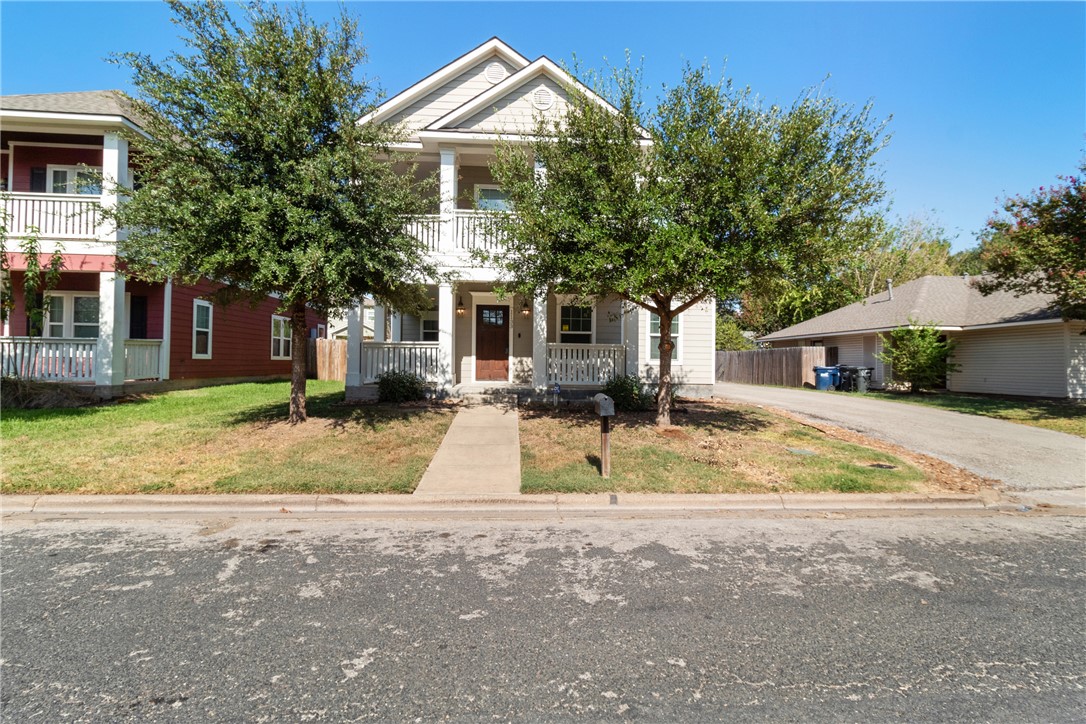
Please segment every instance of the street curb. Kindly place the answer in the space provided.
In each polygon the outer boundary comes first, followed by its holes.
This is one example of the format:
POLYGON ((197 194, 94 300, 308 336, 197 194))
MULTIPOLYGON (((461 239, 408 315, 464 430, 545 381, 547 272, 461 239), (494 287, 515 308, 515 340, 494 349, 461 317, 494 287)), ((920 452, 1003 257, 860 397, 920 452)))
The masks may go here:
POLYGON ((419 514, 428 512, 514 514, 594 513, 683 512, 725 513, 732 512, 770 512, 947 511, 1014 510, 1019 506, 992 490, 976 494, 625 494, 481 496, 475 495, 291 495, 271 496, 249 495, 0 495, 0 513, 4 516, 164 514, 249 515, 334 514, 419 514))

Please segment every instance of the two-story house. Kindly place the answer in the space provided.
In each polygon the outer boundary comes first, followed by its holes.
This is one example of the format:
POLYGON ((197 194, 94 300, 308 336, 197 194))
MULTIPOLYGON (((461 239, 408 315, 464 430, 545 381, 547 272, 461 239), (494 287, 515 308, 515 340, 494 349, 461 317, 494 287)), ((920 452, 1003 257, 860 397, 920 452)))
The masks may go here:
MULTIPOLYGON (((122 96, 112 91, 0 96, 0 181, 3 197, 4 227, 3 250, 8 256, 11 277, 0 282, 11 286, 15 303, 0 336, 0 368, 4 374, 34 379, 92 385, 104 397, 116 395, 132 382, 173 380, 178 385, 259 378, 289 377, 291 344, 288 319, 275 314, 279 302, 270 297, 254 307, 241 303, 221 307, 210 296, 220 286, 208 280, 194 286, 148 283, 118 275, 116 243, 124 232, 103 222, 101 208, 119 203, 113 182, 127 185, 138 162, 138 148, 130 152, 127 133, 143 133, 122 96), (44 256, 61 250, 64 264, 59 286, 51 292, 40 328, 34 329, 23 298, 26 260, 19 251, 22 240, 36 234, 44 256), (88 185, 96 171, 107 181, 104 188, 88 185)), ((323 334, 323 320, 313 316, 309 323, 314 334, 323 334)))
MULTIPOLYGON (((537 114, 558 118, 567 106, 567 88, 579 82, 545 56, 531 61, 495 37, 387 100, 361 121, 402 124, 408 137, 399 149, 413 154, 422 173, 438 173, 440 184, 433 214, 422 219, 413 230, 452 281, 437 281, 429 286, 432 310, 418 317, 377 306, 373 341, 364 340, 359 307, 348 314, 348 361, 346 383, 348 400, 373 397, 376 377, 388 370, 409 370, 451 394, 500 388, 542 391, 558 384, 565 388, 596 389, 613 375, 637 375, 650 382, 659 375, 658 320, 643 308, 630 309, 617 298, 607 298, 586 306, 574 298, 551 292, 533 299, 517 296, 501 298, 495 293, 496 271, 477 264, 470 255, 474 248, 498 248, 500 240, 490 237, 479 215, 489 210, 507 210, 507 199, 488 168, 498 143, 521 141, 535 130, 537 114)), ((682 395, 707 396, 713 391, 715 356, 715 302, 709 299, 681 314, 676 323, 673 374, 682 395)), ((600 103, 607 102, 582 88, 600 103)))

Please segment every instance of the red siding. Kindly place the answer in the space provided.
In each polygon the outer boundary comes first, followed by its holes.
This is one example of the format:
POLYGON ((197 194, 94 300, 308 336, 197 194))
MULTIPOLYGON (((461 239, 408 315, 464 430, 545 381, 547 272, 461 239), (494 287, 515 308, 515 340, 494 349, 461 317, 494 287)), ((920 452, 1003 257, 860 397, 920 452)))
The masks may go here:
MULTIPOLYGON (((290 360, 271 360, 271 320, 279 301, 269 298, 254 307, 242 300, 228 305, 214 304, 212 328, 212 359, 193 359, 193 301, 198 298, 205 298, 220 287, 210 282, 205 282, 193 287, 174 286, 172 299, 170 379, 248 377, 290 375, 290 360)), ((307 326, 311 329, 324 320, 311 312, 307 316, 307 326)))

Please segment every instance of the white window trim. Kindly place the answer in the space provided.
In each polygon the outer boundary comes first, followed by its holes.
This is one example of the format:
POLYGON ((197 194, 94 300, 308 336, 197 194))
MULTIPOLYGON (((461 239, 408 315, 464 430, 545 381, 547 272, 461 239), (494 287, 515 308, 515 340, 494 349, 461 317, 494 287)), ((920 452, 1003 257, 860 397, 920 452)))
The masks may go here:
POLYGON ((193 299, 193 305, 192 328, 192 359, 212 359, 213 347, 213 317, 214 307, 212 303, 206 300, 200 299, 193 299), (208 315, 208 351, 205 355, 196 353, 197 331, 202 331, 197 329, 197 309, 201 306, 206 306, 209 312, 208 315))
MULTIPOLYGON (((479 199, 481 190, 492 190, 505 193, 499 184, 474 184, 473 194, 476 208, 479 208, 479 199)), ((507 200, 508 202, 508 194, 506 194, 507 200)))
MULTIPOLYGON (((646 358, 645 364, 658 367, 661 361, 660 359, 652 359, 653 347, 653 335, 651 332, 651 319, 655 314, 646 310, 645 319, 646 358)), ((685 322, 680 321, 680 332, 677 336, 673 334, 673 340, 675 343, 675 355, 672 361, 672 366, 681 366, 683 362, 683 341, 685 337, 685 322)), ((681 313, 673 319, 673 323, 683 317, 683 313, 681 313)))
POLYGON ((440 338, 440 325, 438 325, 437 331, 439 338, 438 340, 426 340, 425 335, 426 331, 425 326, 425 322, 429 321, 438 322, 439 320, 437 310, 422 312, 419 318, 419 331, 420 341, 425 342, 438 342, 440 338))
POLYGON ((288 348, 292 346, 292 331, 290 323, 291 321, 289 317, 274 314, 271 316, 270 359, 275 360, 292 360, 291 354, 285 355, 274 355, 274 343, 276 339, 280 339, 280 350, 283 348, 282 342, 286 340, 288 348), (275 332, 275 324, 277 320, 286 323, 287 336, 285 338, 281 336, 277 338, 275 332))
MULTIPOLYGON (((81 291, 52 291, 45 295, 50 298, 58 298, 63 300, 64 309, 63 314, 63 334, 59 337, 53 337, 49 334, 50 330, 50 309, 46 305, 42 322, 42 334, 43 338, 60 339, 69 339, 74 338, 74 298, 79 297, 85 297, 92 298, 98 301, 100 296, 97 292, 81 291)), ((89 337, 79 339, 98 339, 89 337)), ((99 328, 100 330, 101 319, 99 319, 99 328)))
POLYGON ((46 193, 62 195, 93 196, 96 194, 81 194, 76 191, 69 190, 62 193, 55 192, 53 189, 53 171, 58 170, 77 173, 87 171, 101 173, 103 169, 100 167, 76 164, 77 165, 65 164, 47 164, 46 169, 46 193))
POLYGON ((588 306, 591 311, 591 321, 590 340, 587 344, 596 344, 598 323, 597 325, 597 305, 593 302, 586 304, 577 302, 577 297, 574 295, 556 295, 556 326, 555 328, 556 342, 566 344, 585 344, 582 342, 575 342, 565 343, 561 342, 561 336, 563 332, 561 328, 562 322, 562 307, 579 307, 588 306))

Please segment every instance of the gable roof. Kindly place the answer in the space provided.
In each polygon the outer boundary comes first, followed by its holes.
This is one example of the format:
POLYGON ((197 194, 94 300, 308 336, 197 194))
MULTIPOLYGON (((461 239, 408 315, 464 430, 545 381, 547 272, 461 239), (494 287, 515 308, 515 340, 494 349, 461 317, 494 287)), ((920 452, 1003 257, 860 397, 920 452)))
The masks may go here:
POLYGON ((129 102, 121 91, 114 90, 100 90, 96 91, 12 95, 0 96, 0 111, 19 111, 51 114, 74 115, 110 116, 120 117, 137 126, 139 122, 129 102))
POLYGON ((966 276, 924 276, 894 289, 892 296, 885 291, 844 307, 759 338, 764 341, 819 337, 850 333, 884 331, 907 325, 911 319, 923 324, 931 323, 940 328, 958 329, 999 325, 1031 323, 1060 319, 1060 312, 1053 304, 1053 295, 1035 294, 1015 296, 1009 292, 998 291, 988 296, 982 295, 966 276))
POLYGON ((395 95, 361 118, 359 122, 384 121, 397 112, 445 83, 484 59, 493 56, 501 58, 518 70, 530 64, 529 60, 495 36, 432 73, 408 88, 395 95))

